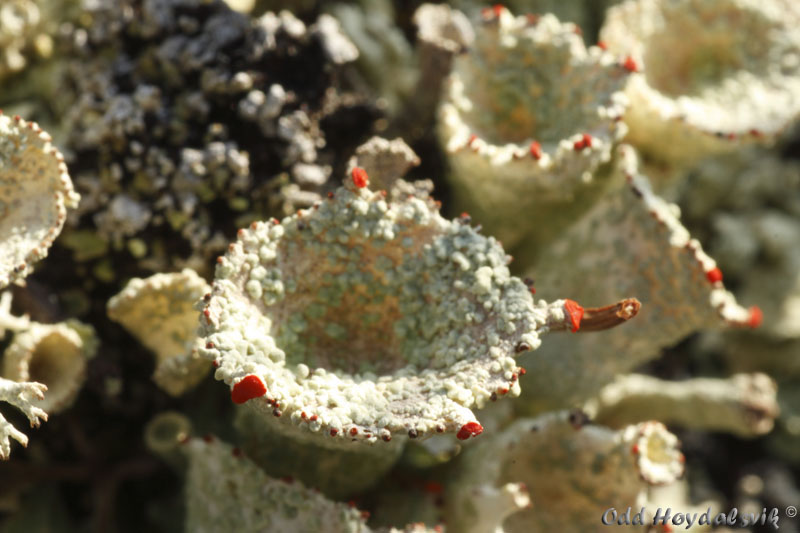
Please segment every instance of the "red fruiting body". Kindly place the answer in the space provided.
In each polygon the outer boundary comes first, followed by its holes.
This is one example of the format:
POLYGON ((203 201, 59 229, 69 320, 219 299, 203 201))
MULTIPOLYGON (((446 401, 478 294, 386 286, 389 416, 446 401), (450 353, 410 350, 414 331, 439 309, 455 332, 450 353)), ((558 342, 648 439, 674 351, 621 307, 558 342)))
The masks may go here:
POLYGON ((235 384, 231 392, 231 398, 234 403, 238 404, 242 404, 254 398, 260 397, 266 394, 267 390, 266 386, 258 376, 252 375, 247 375, 242 380, 235 384))
POLYGON ((498 391, 499 394, 504 395, 508 393, 509 391, 509 389, 507 388, 499 388, 498 391))
POLYGON ((494 4, 491 8, 487 7, 481 10, 481 15, 485 18, 500 17, 503 9, 503 6, 500 4, 494 4))
POLYGON ((363 188, 367 186, 368 182, 368 176, 365 170, 359 167, 355 167, 352 171, 352 179, 355 186, 359 188, 363 188))
POLYGON ((634 59, 630 56, 627 56, 623 62, 622 66, 626 70, 632 73, 638 72, 638 66, 634 59))
POLYGON ((479 423, 475 422, 469 422, 461 427, 457 434, 457 438, 460 440, 465 440, 471 437, 479 435, 483 432, 483 427, 479 423))
POLYGON ((542 152, 540 143, 536 141, 532 141, 529 148, 529 152, 534 159, 539 160, 542 156, 542 152))
POLYGON ((763 320, 763 313, 760 308, 756 306, 749 307, 749 315, 747 325, 752 328, 758 328, 761 324, 763 320))
POLYGON ((709 282, 713 284, 717 283, 722 281, 723 277, 721 270, 717 267, 715 267, 710 270, 706 272, 706 277, 709 282))
POLYGON ((312 422, 317 420, 318 418, 319 417, 315 414, 313 415, 309 418, 310 422, 311 420, 312 422))
POLYGON ((443 486, 441 483, 434 481, 425 482, 424 491, 431 494, 440 494, 443 490, 443 486))
POLYGON ((330 434, 333 438, 334 437, 338 434, 338 429, 334 428, 331 428, 330 430, 330 434))
POLYGON ((639 449, 638 444, 634 444, 631 450, 633 454, 639 454, 639 449))
POLYGON ((220 367, 219 366, 219 364, 215 359, 212 363, 212 365, 216 368, 220 367))
POLYGON ((356 436, 358 433, 358 429, 354 427, 352 428, 351 428, 349 432, 351 436, 356 436))
POLYGON ((597 46, 603 50, 607 50, 607 44, 603 41, 602 40, 597 42, 597 46))
POLYGON ((580 323, 583 316, 584 310, 578 303, 572 300, 566 299, 564 306, 569 315, 572 326, 571 332, 577 332, 580 327, 580 323))
POLYGON ((518 374, 521 375, 521 376, 526 374, 527 372, 525 368, 521 367, 520 366, 518 374))
POLYGON ((468 139, 467 145, 470 146, 471 146, 474 141, 477 140, 477 135, 473 134, 471 134, 468 139))
POLYGON ((587 134, 583 134, 581 140, 575 142, 573 146, 576 151, 579 151, 592 146, 592 139, 591 135, 587 134))

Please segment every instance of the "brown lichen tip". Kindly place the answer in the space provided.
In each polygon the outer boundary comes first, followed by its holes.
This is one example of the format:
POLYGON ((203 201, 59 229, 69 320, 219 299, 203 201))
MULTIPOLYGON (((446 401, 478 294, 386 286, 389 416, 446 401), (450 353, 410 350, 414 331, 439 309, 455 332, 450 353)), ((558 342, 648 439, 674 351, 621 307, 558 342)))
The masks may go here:
POLYGON ((800 51, 800 11, 796 2, 781 0, 752 1, 747 0, 637 0, 615 5, 609 9, 601 33, 602 41, 610 50, 620 54, 629 54, 626 68, 643 66, 644 74, 633 76, 627 90, 632 105, 624 120, 630 129, 627 140, 649 154, 672 164, 689 163, 706 154, 733 150, 745 143, 772 139, 793 122, 799 114, 800 67, 795 58, 800 51))
POLYGON ((52 139, 35 122, 28 122, 17 116, 9 117, 0 113, 0 289, 32 272, 32 264, 46 256, 50 246, 63 227, 66 217, 66 209, 77 205, 80 196, 75 193, 62 155, 52 144, 52 139))
POLYGON ((524 282, 510 275, 504 250, 494 238, 482 236, 468 224, 441 218, 436 204, 429 197, 410 195, 397 202, 387 202, 384 195, 368 189, 366 173, 356 167, 344 186, 313 209, 302 210, 280 222, 259 222, 241 230, 225 256, 219 259, 211 294, 200 303, 202 346, 200 353, 218 364, 215 376, 232 387, 232 399, 259 410, 271 423, 296 425, 328 438, 374 442, 412 434, 419 438, 445 431, 464 439, 475 437, 484 430, 470 409, 500 395, 518 396, 520 370, 515 357, 540 345, 539 335, 564 316, 564 302, 535 302, 524 282))
POLYGON ((197 384, 209 371, 210 363, 198 355, 197 314, 193 305, 211 290, 209 284, 190 268, 180 272, 156 274, 147 278, 135 278, 129 281, 123 290, 107 302, 108 317, 122 325, 157 357, 153 379, 159 387, 174 396, 179 396, 197 384))
POLYGON ((637 315, 642 304, 635 298, 626 298, 614 304, 593 308, 585 308, 573 300, 563 300, 563 314, 552 314, 553 321, 547 324, 551 331, 563 331, 568 329, 573 332, 590 332, 611 329, 626 322, 637 315))
MULTIPOLYGON (((48 389, 44 384, 33 382, 17 382, 0 377, 0 402, 6 402, 20 409, 27 417, 32 427, 38 427, 41 421, 47 421, 48 417, 47 413, 34 405, 36 400, 44 400, 44 392, 48 389)), ((10 439, 14 439, 26 448, 28 441, 27 436, 19 431, 0 414, 0 460, 8 459, 10 452, 10 439)))

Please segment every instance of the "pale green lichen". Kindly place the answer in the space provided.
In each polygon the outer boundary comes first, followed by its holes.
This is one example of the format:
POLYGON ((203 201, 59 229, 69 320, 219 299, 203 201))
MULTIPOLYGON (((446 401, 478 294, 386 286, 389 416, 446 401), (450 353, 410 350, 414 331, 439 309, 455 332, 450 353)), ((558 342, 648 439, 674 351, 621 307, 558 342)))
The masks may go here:
POLYGON ((145 279, 135 278, 128 283, 124 290, 109 300, 107 307, 109 317, 120 323, 156 355, 156 367, 152 378, 159 386, 173 396, 179 396, 197 384, 210 370, 209 362, 200 358, 197 352, 196 318, 195 303, 210 291, 210 286, 192 270, 185 268, 182 272, 157 274, 145 279))
POLYGON ((531 386, 526 387, 525 400, 532 412, 580 404, 620 373, 628 373, 640 364, 658 357, 661 350, 676 343, 692 332, 703 329, 756 326, 760 311, 743 308, 721 282, 721 273, 714 262, 680 222, 678 208, 653 193, 646 178, 638 172, 635 154, 629 146, 621 146, 618 151, 619 159, 613 186, 582 219, 561 234, 559 240, 546 248, 529 274, 536 279, 537 292, 545 297, 562 293, 587 305, 597 305, 610 296, 616 298, 635 295, 643 304, 635 325, 626 325, 603 334, 601 342, 585 336, 554 339, 533 357, 522 358, 522 364, 529 370, 531 386))
POLYGON ((348 441, 352 439, 372 442, 398 435, 422 437, 439 432, 457 433, 476 418, 471 410, 502 394, 519 395, 517 354, 540 346, 540 334, 552 329, 564 329, 570 320, 564 301, 535 302, 523 282, 509 274, 505 252, 493 238, 481 236, 464 221, 449 222, 439 215, 430 199, 410 197, 398 203, 387 203, 382 194, 351 186, 337 190, 328 200, 282 221, 260 222, 239 231, 239 238, 219 262, 211 295, 204 300, 201 331, 207 345, 200 352, 217 363, 216 377, 234 388, 245 377, 256 375, 268 391, 248 404, 281 423, 290 423, 318 434, 348 441))
POLYGON ((301 531, 356 533, 370 531, 359 510, 346 504, 330 501, 318 492, 308 489, 298 482, 276 480, 269 477, 237 449, 216 439, 191 438, 180 447, 188 457, 189 465, 186 477, 186 516, 185 531, 195 533, 239 531, 263 531, 293 533, 301 531))
POLYGON ((48 249, 61 230, 65 221, 67 207, 75 207, 80 197, 74 192, 62 154, 52 145, 50 136, 35 123, 26 121, 18 117, 10 117, 0 114, 0 289, 32 272, 32 264, 47 255, 48 249))
POLYGON ((649 486, 673 483, 683 472, 683 457, 678 448, 678 439, 658 422, 647 422, 617 430, 586 423, 581 412, 558 412, 531 419, 519 419, 506 429, 470 446, 455 462, 446 490, 448 526, 457 531, 480 533, 489 530, 471 527, 481 515, 484 495, 496 487, 507 487, 507 482, 523 483, 529 495, 532 506, 510 515, 501 525, 506 533, 536 531, 603 531, 607 528, 599 520, 607 508, 637 507, 646 503, 649 486))
POLYGON ((490 10, 478 28, 474 45, 468 53, 456 59, 439 115, 438 134, 447 151, 451 170, 449 177, 456 187, 457 199, 462 209, 467 209, 509 248, 523 241, 533 247, 557 234, 566 213, 573 217, 587 206, 583 196, 594 197, 603 186, 602 176, 594 176, 599 166, 609 160, 612 148, 626 131, 620 120, 627 105, 623 92, 629 73, 617 58, 597 47, 586 48, 572 24, 563 24, 550 14, 533 19, 523 16, 514 17, 504 8, 490 10))
POLYGON ((75 322, 54 324, 44 324, 32 323, 24 329, 16 332, 9 347, 5 351, 3 357, 2 374, 4 378, 19 382, 38 382, 46 386, 47 393, 44 398, 32 402, 35 406, 52 415, 65 410, 73 404, 85 381, 88 360, 94 357, 97 347, 96 336, 93 327, 75 322))
POLYGON ((764 374, 738 374, 728 378, 696 378, 675 382, 644 375, 634 374, 619 377, 605 387, 584 408, 596 422, 612 427, 618 427, 650 419, 656 419, 667 424, 710 431, 723 431, 745 437, 751 437, 769 433, 779 412, 776 382, 764 374))
POLYGON ((689 163, 706 154, 737 149, 742 143, 773 137, 794 121, 800 112, 800 63, 797 58, 800 53, 800 8, 790 0, 755 1, 751 0, 636 0, 610 8, 600 36, 610 49, 621 54, 629 54, 645 71, 631 80, 627 93, 631 101, 630 111, 624 116, 630 130, 626 140, 648 154, 672 165, 689 163))

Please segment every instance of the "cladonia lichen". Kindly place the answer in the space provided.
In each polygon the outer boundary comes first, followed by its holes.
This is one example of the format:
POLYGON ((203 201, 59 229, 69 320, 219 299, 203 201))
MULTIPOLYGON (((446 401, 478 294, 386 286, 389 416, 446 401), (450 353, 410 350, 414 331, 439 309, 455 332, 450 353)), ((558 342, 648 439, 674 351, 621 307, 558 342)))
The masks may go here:
POLYGON ((284 220, 260 222, 239 231, 238 238, 218 264, 212 291, 202 304, 201 331, 206 341, 201 353, 216 362, 216 377, 231 386, 234 403, 247 403, 267 416, 331 438, 372 442, 401 435, 417 438, 443 432, 454 433, 462 440, 483 432, 471 409, 503 395, 518 396, 522 370, 515 360, 520 354, 538 348, 547 330, 579 329, 583 309, 572 300, 534 301, 528 286, 508 273, 508 257, 494 238, 481 236, 464 218, 449 222, 440 216, 433 201, 412 196, 399 203, 387 203, 383 194, 369 190, 364 169, 355 168, 346 188, 340 188, 325 201, 284 220))
POLYGON ((61 230, 66 218, 66 209, 77 205, 79 197, 73 190, 62 154, 52 145, 50 136, 35 123, 26 121, 17 116, 11 117, 0 114, 0 289, 16 280, 21 279, 31 272, 33 263, 46 256, 49 248, 61 230))

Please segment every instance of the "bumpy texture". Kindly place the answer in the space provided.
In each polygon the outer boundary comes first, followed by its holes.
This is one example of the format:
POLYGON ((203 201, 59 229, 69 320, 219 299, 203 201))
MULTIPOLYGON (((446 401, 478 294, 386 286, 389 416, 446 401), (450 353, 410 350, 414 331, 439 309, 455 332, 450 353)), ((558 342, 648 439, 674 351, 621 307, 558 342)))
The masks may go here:
POLYGON ((475 42, 469 53, 456 59, 439 115, 438 134, 447 151, 458 202, 509 247, 526 238, 533 246, 557 233, 557 229, 587 207, 585 197, 592 197, 603 182, 593 176, 599 165, 609 159, 612 147, 624 134, 625 128, 620 119, 625 109, 624 87, 630 73, 617 58, 595 46, 587 50, 572 24, 561 24, 552 14, 536 18, 511 15, 504 7, 489 11, 477 29, 475 42))
POLYGON ((667 203, 652 192, 646 177, 638 173, 635 155, 631 148, 623 145, 619 149, 615 184, 585 217, 561 235, 560 239, 542 253, 542 257, 530 274, 537 280, 537 292, 546 297, 555 294, 565 294, 589 306, 622 297, 635 295, 643 304, 635 325, 629 324, 603 334, 600 340, 584 336, 556 339, 533 357, 523 358, 523 364, 530 372, 527 400, 534 409, 562 407, 585 400, 616 375, 629 372, 638 365, 658 357, 661 350, 676 343, 693 331, 719 328, 724 326, 751 327, 760 325, 761 313, 757 308, 744 309, 723 286, 721 271, 681 223, 677 207, 667 203), (555 374, 563 377, 558 380, 551 379, 555 374))
POLYGON ((321 204, 280 221, 260 222, 239 231, 239 238, 219 260, 212 292, 203 305, 201 329, 207 345, 200 351, 217 364, 216 377, 231 386, 233 399, 238 403, 253 399, 252 406, 269 415, 332 438, 374 441, 398 434, 418 437, 449 431, 464 439, 483 431, 470 409, 502 394, 519 395, 517 355, 540 346, 540 333, 570 324, 571 316, 564 301, 534 303, 527 286, 509 274, 506 255, 494 239, 481 236, 464 221, 449 222, 439 215, 432 201, 411 197, 398 204, 387 204, 382 194, 369 191, 364 171, 356 167, 349 189, 341 188, 321 204))
POLYGON ((585 425, 580 412, 559 412, 532 419, 520 419, 504 430, 470 447, 457 461, 457 466, 447 487, 448 525, 457 531, 477 532, 486 530, 471 529, 471 525, 479 513, 481 490, 513 481, 524 483, 532 503, 532 507, 513 514, 503 523, 503 531, 510 533, 533 531, 607 531, 600 518, 609 507, 623 508, 645 504, 648 486, 672 483, 683 474, 683 456, 678 449, 678 439, 658 422, 646 422, 616 431, 601 426, 585 425))
POLYGON ((706 154, 737 149, 743 141, 759 140, 762 136, 772 137, 794 121, 800 111, 800 63, 796 60, 800 51, 800 10, 797 3, 790 0, 757 1, 753 0, 635 0, 610 8, 600 37, 612 51, 630 55, 645 71, 632 79, 628 92, 632 105, 624 118, 630 129, 627 140, 652 156, 674 165, 693 161, 706 154))
POLYGON ((339 65, 353 58, 354 48, 328 16, 309 26, 286 11, 254 18, 232 11, 222 1, 186 0, 101 0, 88 7, 82 19, 94 22, 88 30, 76 29, 67 79, 62 82, 64 96, 74 100, 66 116, 67 146, 74 155, 73 174, 85 200, 76 216, 70 218, 67 245, 101 283, 189 266, 204 275, 215 255, 221 252, 237 228, 269 212, 281 213, 283 203, 292 203, 279 190, 290 181, 304 192, 307 204, 319 198, 333 167, 342 173, 349 149, 365 138, 376 115, 374 108, 348 92, 337 93, 339 65), (336 128, 339 136, 326 140, 326 128, 336 128))
POLYGON ((33 323, 26 329, 16 332, 12 342, 4 352, 3 359, 2 374, 4 378, 20 382, 33 381, 45 385, 47 392, 44 398, 31 403, 52 415, 63 411, 71 406, 84 383, 86 378, 87 361, 95 355, 97 344, 93 327, 75 322, 49 325, 33 323))
POLYGON ((29 274, 34 263, 47 255, 48 250, 64 225, 67 207, 75 207, 80 197, 74 192, 62 155, 51 143, 51 137, 35 123, 26 121, 17 116, 11 118, 0 113, 0 289, 29 274))
POLYGON ((173 396, 178 396, 194 386, 208 373, 211 365, 197 354, 197 314, 194 308, 195 303, 210 291, 210 286, 192 270, 186 269, 179 273, 157 274, 146 279, 136 278, 130 281, 122 292, 113 297, 108 303, 108 316, 120 323, 157 356, 153 379, 159 386, 173 396))

